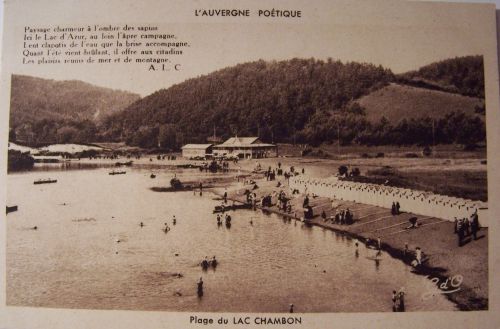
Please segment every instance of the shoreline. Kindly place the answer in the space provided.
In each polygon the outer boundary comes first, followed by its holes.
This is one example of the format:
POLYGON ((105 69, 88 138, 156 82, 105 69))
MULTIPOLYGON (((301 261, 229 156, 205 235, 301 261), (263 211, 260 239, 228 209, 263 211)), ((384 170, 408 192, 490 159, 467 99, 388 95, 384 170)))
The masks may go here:
MULTIPOLYGON (((484 297, 478 287, 465 283, 460 286, 460 290, 452 293, 447 293, 441 289, 448 300, 455 304, 459 311, 471 311, 488 310, 489 304, 488 293, 484 297)), ((315 226, 344 235, 352 239, 356 239, 367 246, 376 241, 376 232, 384 231, 384 228, 366 232, 356 230, 364 224, 373 224, 369 221, 360 223, 357 219, 355 224, 343 225, 326 222, 315 212, 315 216, 308 221, 308 225, 315 226)), ((424 261, 417 270, 411 270, 415 275, 427 276, 429 280, 434 278, 438 280, 437 287, 456 274, 465 275, 467 271, 460 273, 455 272, 452 265, 453 259, 441 259, 434 261, 435 252, 427 253, 424 248, 425 256, 424 261)), ((391 241, 390 236, 395 233, 390 233, 383 237, 381 244, 381 250, 385 251, 394 259, 400 260, 406 265, 411 266, 411 262, 414 258, 414 248, 409 248, 410 252, 405 255, 404 248, 395 241, 391 241)), ((241 190, 251 189, 239 186, 234 182, 226 187, 228 194, 227 200, 232 202, 245 203, 244 196, 240 195, 241 190)), ((273 213, 286 218, 301 221, 303 220, 295 212, 288 213, 278 210, 274 202, 271 207, 263 207, 257 204, 255 208, 264 212, 273 213)), ((265 186, 267 182, 263 177, 258 178, 259 173, 253 173, 254 181, 260 187, 254 191, 260 199, 263 194, 269 194, 269 186, 265 186)), ((368 205, 324 198, 316 198, 321 204, 312 204, 313 208, 321 208, 325 204, 338 203, 340 207, 347 204, 371 207, 368 205)), ((429 218, 423 218, 424 223, 430 227, 445 226, 451 232, 454 223, 436 218, 430 223, 425 222, 429 218)), ((479 240, 487 240, 488 230, 483 227, 479 233, 479 240)), ((210 191, 222 199, 223 193, 219 188, 211 188, 210 191)), ((402 232, 409 234, 416 232, 422 233, 423 228, 411 229, 402 232)), ((278 188, 273 186, 273 190, 280 189, 287 190, 288 186, 284 184, 278 188)), ((425 245, 426 241, 418 238, 418 245, 425 245)), ((298 200, 302 200, 303 195, 299 195, 290 201, 298 200)), ((390 209, 373 206, 373 208, 384 209, 390 214, 390 209)), ((391 226, 405 225, 407 221, 391 226)), ((488 272, 487 266, 479 272, 488 272)), ((469 241, 468 246, 473 244, 477 241, 469 241)), ((414 215, 404 212, 400 215, 414 215)), ((369 218, 371 214, 363 216, 369 218)), ((486 279, 486 287, 480 287, 488 289, 486 279)), ((377 218, 374 222, 381 221, 377 218)), ((389 217, 388 221, 394 219, 389 217)))
MULTIPOLYGON (((463 247, 457 249, 455 236, 451 234, 453 227, 453 223, 439 219, 419 218, 425 223, 424 227, 412 230, 391 232, 382 236, 381 249, 389 254, 392 258, 397 259, 410 266, 412 258, 404 254, 404 243, 408 242, 411 251, 417 246, 421 246, 429 261, 423 264, 418 271, 411 271, 415 274, 427 276, 438 279, 440 284, 455 275, 467 275, 458 292, 444 294, 461 311, 488 310, 488 239, 488 229, 480 230, 481 239, 468 243, 463 247), (479 260, 472 259, 479 255, 479 260)), ((276 191, 283 190, 289 194, 289 188, 282 176, 277 176, 275 181, 266 181, 262 171, 257 172, 252 169, 256 163, 263 162, 265 167, 279 161, 285 162, 283 169, 293 163, 294 159, 277 158, 263 160, 243 161, 236 164, 231 164, 229 171, 217 178, 210 175, 199 180, 203 184, 205 189, 222 198, 224 191, 228 191, 228 200, 236 202, 245 202, 245 197, 241 194, 246 188, 257 194, 258 198, 276 191), (245 179, 253 179, 259 188, 252 190, 252 186, 243 184, 245 179), (282 183, 280 187, 276 186, 278 182, 282 183)), ((376 213, 371 213, 361 210, 353 209, 356 221, 353 225, 341 225, 324 222, 321 217, 317 216, 323 210, 330 212, 335 209, 329 207, 333 202, 337 204, 336 208, 356 205, 352 203, 319 197, 310 199, 316 216, 308 223, 343 235, 353 239, 357 239, 366 245, 368 241, 374 242, 381 231, 388 232, 387 228, 394 226, 397 230, 399 225, 404 225, 408 223, 404 216, 385 219, 374 219, 376 215, 385 212, 390 213, 390 209, 362 204, 356 204, 362 208, 378 209, 376 213), (400 220, 404 220, 398 224, 392 224, 400 220), (381 223, 388 227, 380 227, 381 223), (365 229, 360 231, 360 226, 365 229)), ((165 167, 183 165, 196 162, 185 160, 170 162, 160 162, 144 159, 135 164, 165 167)), ((307 173, 317 177, 326 177, 327 167, 322 167, 318 171, 313 162, 308 161, 301 164, 305 169, 307 173)), ((291 219, 300 220, 301 215, 279 211, 275 205, 271 207, 258 207, 261 211, 274 213, 291 219)), ((298 211, 304 196, 299 194, 290 200, 294 203, 293 210, 298 211)), ((116 160, 106 161, 83 161, 79 163, 110 164, 116 160)))

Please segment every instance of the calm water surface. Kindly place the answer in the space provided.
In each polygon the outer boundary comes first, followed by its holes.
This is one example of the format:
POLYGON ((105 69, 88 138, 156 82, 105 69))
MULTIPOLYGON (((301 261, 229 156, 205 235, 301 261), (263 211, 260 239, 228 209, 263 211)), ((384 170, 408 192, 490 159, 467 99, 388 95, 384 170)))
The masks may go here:
MULTIPOLYGON (((72 308, 183 311, 274 312, 287 312, 289 303, 294 303, 296 312, 354 312, 391 311, 391 294, 393 289, 405 288, 407 311, 436 310, 454 310, 455 306, 441 295, 425 301, 420 296, 433 287, 430 281, 412 273, 408 267, 384 253, 379 261, 372 260, 374 251, 361 246, 357 255, 352 240, 318 227, 307 227, 299 222, 284 220, 278 216, 264 214, 260 211, 238 211, 231 214, 233 219, 231 228, 218 227, 212 209, 220 202, 213 200, 214 195, 206 193, 201 197, 190 192, 159 193, 149 190, 154 186, 167 186, 174 173, 169 169, 155 169, 157 179, 150 179, 151 168, 126 167, 127 175, 108 176, 109 168, 62 170, 52 166, 50 171, 36 171, 8 175, 8 204, 18 204, 19 211, 7 215, 7 304, 14 305, 72 308), (217 256, 220 263, 216 270, 202 271, 198 264, 205 257, 217 256), (204 296, 200 300, 196 294, 196 283, 201 276, 204 281, 204 296), (56 184, 33 185, 34 180, 48 177, 58 179, 56 184), (162 230, 166 221, 172 230, 166 234, 162 230), (174 227, 171 219, 174 214, 178 220, 174 227)), ((195 180, 201 174, 196 169, 176 172, 181 179, 195 180)))

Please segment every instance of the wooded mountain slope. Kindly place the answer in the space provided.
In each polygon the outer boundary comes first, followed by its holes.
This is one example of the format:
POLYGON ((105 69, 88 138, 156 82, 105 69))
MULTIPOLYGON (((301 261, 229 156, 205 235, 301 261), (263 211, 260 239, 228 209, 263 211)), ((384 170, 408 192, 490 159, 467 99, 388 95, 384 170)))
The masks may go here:
POLYGON ((43 119, 60 120, 66 119, 77 120, 89 120, 98 121, 110 114, 122 110, 135 101, 139 99, 139 95, 128 92, 114 90, 95 86, 78 80, 64 81, 58 81, 20 75, 12 75, 11 86, 11 106, 10 113, 11 127, 24 123, 43 119))

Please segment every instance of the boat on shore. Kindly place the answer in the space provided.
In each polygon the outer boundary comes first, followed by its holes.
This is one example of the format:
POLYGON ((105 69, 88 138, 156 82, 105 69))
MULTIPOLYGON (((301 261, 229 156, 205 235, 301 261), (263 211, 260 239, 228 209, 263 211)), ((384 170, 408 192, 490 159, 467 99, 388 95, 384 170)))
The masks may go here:
POLYGON ((245 209, 252 209, 252 206, 253 205, 244 203, 245 204, 237 204, 226 206, 220 205, 222 206, 215 206, 213 213, 221 213, 232 210, 245 209))
POLYGON ((57 180, 56 179, 52 179, 48 178, 50 179, 39 179, 35 181, 34 180, 34 184, 42 184, 57 183, 57 180))
POLYGON ((117 175, 126 174, 126 171, 113 171, 109 172, 109 175, 117 175))
POLYGON ((18 206, 16 205, 12 206, 6 206, 6 214, 10 213, 11 212, 17 211, 18 210, 18 206))

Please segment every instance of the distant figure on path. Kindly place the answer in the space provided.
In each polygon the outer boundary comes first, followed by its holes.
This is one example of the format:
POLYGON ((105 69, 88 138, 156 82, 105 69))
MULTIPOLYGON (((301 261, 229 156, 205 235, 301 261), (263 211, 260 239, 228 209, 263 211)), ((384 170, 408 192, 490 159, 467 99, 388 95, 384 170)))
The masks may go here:
POLYGON ((472 216, 471 225, 472 234, 474 238, 474 240, 477 240, 477 233, 480 229, 480 225, 478 220, 477 209, 472 216))
POLYGON ((400 206, 399 202, 396 202, 396 214, 399 215, 400 213, 400 206))
POLYGON ((289 313, 294 313, 294 304, 290 304, 289 313))
POLYGON ((421 265, 422 263, 422 252, 420 247, 416 247, 416 258, 418 265, 421 265))
POLYGON ((303 208, 307 208, 305 207, 309 206, 309 200, 308 195, 306 195, 303 202, 303 208))
POLYGON ((175 224, 176 226, 176 219, 175 215, 174 214, 172 221, 174 226, 175 224))
POLYGON ((462 241, 464 237, 464 227, 463 220, 461 219, 459 219, 457 224, 458 236, 458 246, 461 247, 462 245, 462 241))

